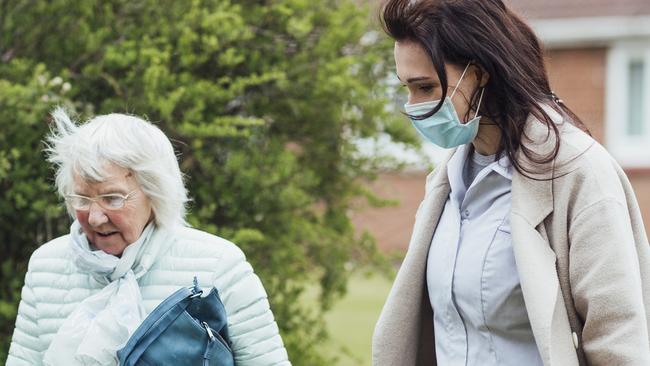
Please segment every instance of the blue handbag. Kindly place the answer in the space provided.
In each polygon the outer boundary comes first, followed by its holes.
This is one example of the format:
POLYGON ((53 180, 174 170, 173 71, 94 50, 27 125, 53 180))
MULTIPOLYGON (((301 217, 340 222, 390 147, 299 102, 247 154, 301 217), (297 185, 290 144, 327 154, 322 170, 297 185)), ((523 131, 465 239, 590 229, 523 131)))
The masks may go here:
POLYGON ((195 276, 194 286, 181 288, 156 307, 145 319, 129 339, 126 344, 118 353, 119 365, 126 366, 151 366, 156 365, 193 366, 201 365, 206 366, 234 366, 234 356, 231 349, 228 334, 225 309, 215 287, 206 297, 201 296, 203 292, 199 287, 195 276))

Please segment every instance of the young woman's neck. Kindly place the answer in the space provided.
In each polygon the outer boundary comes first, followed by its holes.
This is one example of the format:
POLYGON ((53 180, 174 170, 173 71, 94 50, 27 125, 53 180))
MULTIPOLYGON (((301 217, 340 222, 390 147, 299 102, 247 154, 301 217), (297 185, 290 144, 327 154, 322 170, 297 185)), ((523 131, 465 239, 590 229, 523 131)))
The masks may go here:
POLYGON ((501 133, 497 125, 493 122, 484 118, 482 118, 480 122, 478 134, 472 143, 476 151, 480 154, 485 156, 496 154, 499 148, 500 144, 501 133))

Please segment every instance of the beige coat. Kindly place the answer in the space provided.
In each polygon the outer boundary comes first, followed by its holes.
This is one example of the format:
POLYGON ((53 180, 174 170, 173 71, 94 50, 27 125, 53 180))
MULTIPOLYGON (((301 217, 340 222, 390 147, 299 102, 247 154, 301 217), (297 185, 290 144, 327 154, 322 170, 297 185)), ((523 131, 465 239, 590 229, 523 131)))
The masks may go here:
MULTIPOLYGON (((650 343, 648 333, 650 317, 650 249, 637 202, 625 174, 604 148, 587 135, 569 123, 560 123, 561 148, 555 161, 547 165, 548 172, 536 174, 536 178, 548 178, 555 174, 553 180, 532 180, 514 171, 512 186, 511 224, 514 252, 526 306, 536 342, 545 366, 561 366, 588 365, 593 366, 650 365, 650 343)), ((433 317, 425 283, 427 256, 432 237, 450 190, 446 172, 447 157, 427 178, 426 194, 416 214, 416 220, 408 251, 375 328, 372 355, 374 366, 406 366, 435 365, 433 317)), ((532 117, 526 123, 526 135, 536 142, 526 145, 543 155, 554 147, 554 134, 547 138, 547 127, 532 117)), ((554 119, 559 120, 559 115, 552 113, 554 119)))

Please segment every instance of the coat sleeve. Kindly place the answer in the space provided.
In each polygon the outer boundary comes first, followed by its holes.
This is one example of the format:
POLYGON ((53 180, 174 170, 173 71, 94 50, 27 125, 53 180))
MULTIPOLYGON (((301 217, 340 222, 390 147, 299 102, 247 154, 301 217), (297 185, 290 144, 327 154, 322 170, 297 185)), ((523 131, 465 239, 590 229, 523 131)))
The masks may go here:
POLYGON ((584 321, 582 337, 582 344, 589 366, 624 365, 650 365, 650 353, 648 329, 644 304, 639 261, 628 211, 625 204, 613 198, 605 198, 581 210, 570 223, 569 235, 570 241, 570 279, 576 310, 584 321))
POLYGON ((21 299, 18 310, 15 327, 10 347, 6 366, 33 365, 42 365, 42 354, 44 350, 44 345, 39 336, 39 328, 37 322, 38 317, 36 306, 36 300, 32 289, 31 278, 31 271, 28 270, 25 279, 25 283, 21 292, 21 299))
POLYGON ((268 301, 266 292, 259 278, 253 271, 252 267, 246 260, 242 250, 229 242, 221 260, 222 265, 215 281, 215 287, 218 289, 227 314, 228 328, 236 365, 241 366, 287 366, 291 365, 268 301))

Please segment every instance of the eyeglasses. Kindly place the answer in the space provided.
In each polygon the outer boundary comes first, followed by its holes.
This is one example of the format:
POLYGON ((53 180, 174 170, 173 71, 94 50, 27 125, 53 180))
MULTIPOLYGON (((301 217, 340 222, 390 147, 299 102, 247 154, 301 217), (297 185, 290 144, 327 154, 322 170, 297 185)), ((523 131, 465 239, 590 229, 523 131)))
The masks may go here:
POLYGON ((126 202, 136 191, 132 191, 126 195, 122 195, 117 193, 98 195, 94 197, 90 197, 73 194, 69 194, 65 196, 66 201, 76 210, 85 211, 89 210, 92 203, 95 202, 99 204, 103 208, 109 210, 117 210, 123 208, 126 202))

